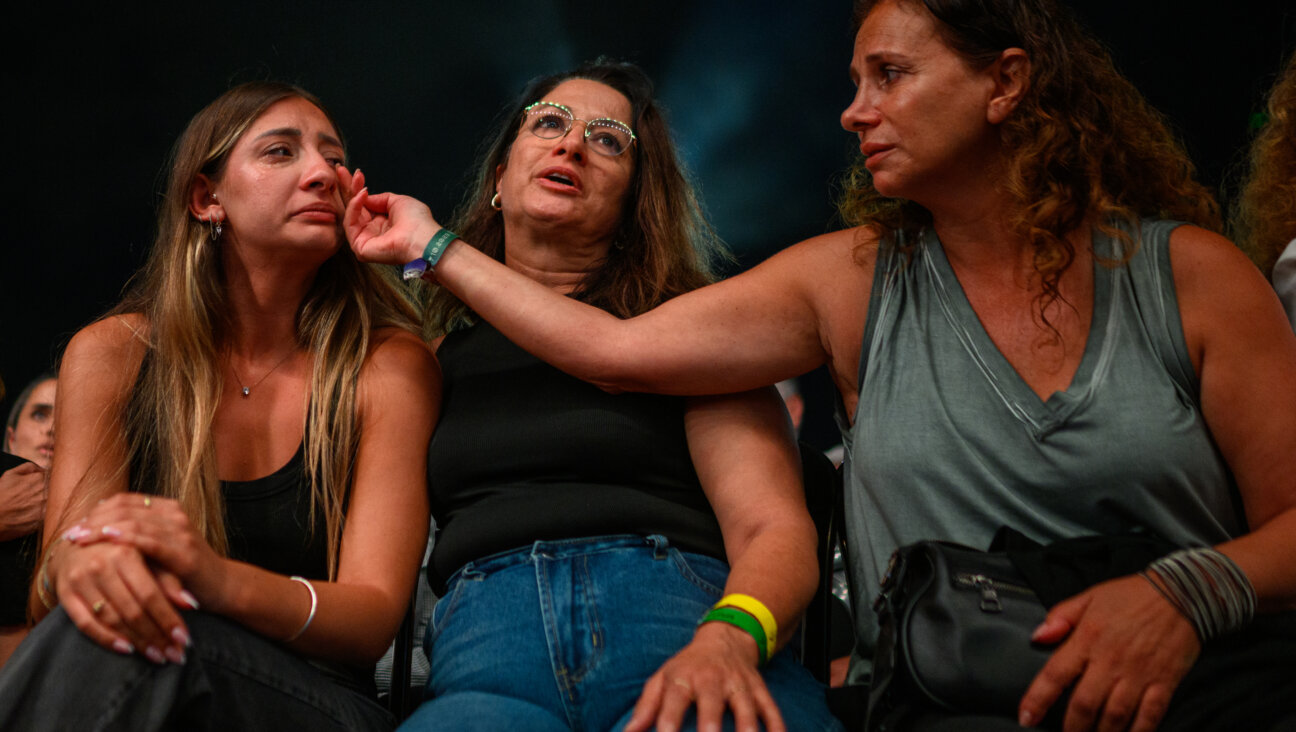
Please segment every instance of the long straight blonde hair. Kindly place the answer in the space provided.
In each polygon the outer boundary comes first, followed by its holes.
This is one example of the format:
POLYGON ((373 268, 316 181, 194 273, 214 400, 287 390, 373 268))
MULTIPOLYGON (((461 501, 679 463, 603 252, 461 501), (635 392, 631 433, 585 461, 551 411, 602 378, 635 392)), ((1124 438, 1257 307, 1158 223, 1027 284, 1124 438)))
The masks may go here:
MULTIPOLYGON (((222 495, 216 473, 211 424, 224 386, 220 358, 231 334, 218 241, 212 241, 208 224, 195 218, 188 208, 189 195, 199 174, 219 181, 233 147, 253 122, 275 102, 301 97, 328 113, 314 96, 297 87, 273 82, 252 82, 230 89, 193 117, 172 152, 164 197, 160 203, 157 234, 150 256, 113 314, 141 313, 146 325, 137 334, 147 348, 134 390, 125 401, 122 414, 132 487, 178 500, 201 535, 223 556, 228 551, 222 495)), ((335 577, 345 508, 359 435, 356 408, 356 384, 375 327, 396 326, 417 333, 417 312, 383 269, 359 263, 345 244, 321 266, 296 315, 296 341, 312 358, 308 400, 303 415, 306 464, 311 486, 312 532, 316 512, 326 517, 329 577, 335 577)))

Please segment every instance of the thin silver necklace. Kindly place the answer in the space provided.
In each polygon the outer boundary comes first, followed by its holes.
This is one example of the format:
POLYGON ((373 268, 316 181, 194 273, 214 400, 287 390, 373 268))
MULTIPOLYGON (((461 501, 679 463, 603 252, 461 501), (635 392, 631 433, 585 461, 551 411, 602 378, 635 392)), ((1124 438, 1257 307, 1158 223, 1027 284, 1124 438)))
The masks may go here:
POLYGON ((232 356, 227 357, 227 361, 231 370, 239 384, 241 389, 241 394, 244 399, 248 398, 252 389, 261 383, 290 357, 296 352, 297 348, 295 345, 270 369, 258 379, 250 385, 245 385, 233 365, 233 361, 232 356))

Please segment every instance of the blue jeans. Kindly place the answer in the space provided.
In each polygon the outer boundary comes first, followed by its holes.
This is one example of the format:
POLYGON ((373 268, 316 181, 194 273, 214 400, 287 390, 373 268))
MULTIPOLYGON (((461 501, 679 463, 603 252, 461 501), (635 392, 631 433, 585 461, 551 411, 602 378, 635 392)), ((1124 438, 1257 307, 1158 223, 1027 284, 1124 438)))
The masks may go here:
POLYGON ((108 730, 147 732, 154 730, 232 730, 274 732, 332 730, 343 732, 390 730, 395 724, 389 713, 369 697, 337 682, 303 658, 237 624, 207 613, 187 611, 182 614, 193 638, 184 665, 156 665, 138 655, 121 655, 97 645, 75 627, 60 607, 34 627, 0 674, 0 730, 97 732, 108 730))
MULTIPOLYGON (((673 549, 663 537, 616 536, 540 543, 466 564, 449 579, 447 593, 435 607, 425 641, 431 665, 425 703, 401 726, 401 730, 587 730, 600 732, 625 727, 646 680, 691 640, 699 618, 719 599, 729 569, 722 561, 673 549)), ((790 730, 840 730, 826 707, 824 688, 787 653, 778 653, 762 674, 790 730)))

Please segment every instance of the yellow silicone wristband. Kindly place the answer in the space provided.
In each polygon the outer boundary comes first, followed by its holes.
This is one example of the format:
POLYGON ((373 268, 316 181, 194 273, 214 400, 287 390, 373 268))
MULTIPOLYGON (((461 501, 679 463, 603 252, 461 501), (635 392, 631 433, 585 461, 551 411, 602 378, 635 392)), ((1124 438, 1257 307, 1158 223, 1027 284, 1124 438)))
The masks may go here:
POLYGON ((754 617, 760 624, 765 633, 767 645, 771 654, 777 646, 777 624, 775 618, 765 605, 752 596, 738 593, 734 593, 725 596, 712 607, 718 608, 725 607, 732 607, 743 611, 754 617))

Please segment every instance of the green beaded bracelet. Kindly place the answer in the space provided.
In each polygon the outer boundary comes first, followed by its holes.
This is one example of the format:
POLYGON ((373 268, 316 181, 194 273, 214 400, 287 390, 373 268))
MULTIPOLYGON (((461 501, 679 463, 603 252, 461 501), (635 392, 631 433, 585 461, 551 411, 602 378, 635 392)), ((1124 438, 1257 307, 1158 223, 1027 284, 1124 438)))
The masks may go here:
POLYGON ((442 227, 428 242, 421 257, 410 262, 404 266, 402 274, 404 280, 409 280, 419 278, 432 271, 450 243, 459 238, 457 234, 442 227))
POLYGON ((765 633, 759 621, 751 615, 741 610, 731 607, 712 608, 700 621, 699 626, 708 622, 722 622, 736 627, 752 636, 756 643, 759 657, 758 664, 763 667, 768 659, 768 651, 765 633))

